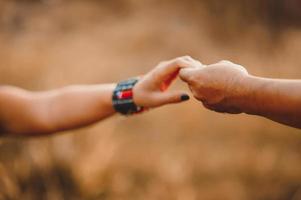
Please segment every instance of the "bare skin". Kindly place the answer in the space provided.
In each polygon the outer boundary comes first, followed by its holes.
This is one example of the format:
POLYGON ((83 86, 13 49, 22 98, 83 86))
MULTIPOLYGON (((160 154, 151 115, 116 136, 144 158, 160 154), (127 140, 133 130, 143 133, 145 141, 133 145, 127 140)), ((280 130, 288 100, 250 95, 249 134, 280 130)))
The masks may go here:
MULTIPOLYGON (((85 85, 71 86, 56 90, 40 92, 31 92, 19 88, 8 86, 4 86, 0 87, 0 133, 17 136, 42 135, 55 133, 61 131, 73 129, 86 126, 95 123, 111 116, 115 113, 112 103, 112 93, 117 84, 113 83, 114 84, 85 85)), ((167 89, 178 75, 180 69, 190 66, 193 61, 190 57, 186 56, 161 63, 147 74, 143 76, 133 89, 134 95, 134 100, 137 105, 149 108, 154 108, 168 104, 177 103, 187 100, 188 96, 184 91, 167 91, 167 89)))
POLYGON ((197 61, 195 61, 192 68, 182 69, 180 72, 180 76, 183 81, 187 82, 195 98, 202 102, 205 107, 209 109, 217 112, 235 114, 244 113, 262 116, 277 122, 297 128, 301 128, 301 80, 284 80, 263 78, 250 75, 244 67, 233 63, 229 61, 222 61, 218 63, 206 66, 197 61))

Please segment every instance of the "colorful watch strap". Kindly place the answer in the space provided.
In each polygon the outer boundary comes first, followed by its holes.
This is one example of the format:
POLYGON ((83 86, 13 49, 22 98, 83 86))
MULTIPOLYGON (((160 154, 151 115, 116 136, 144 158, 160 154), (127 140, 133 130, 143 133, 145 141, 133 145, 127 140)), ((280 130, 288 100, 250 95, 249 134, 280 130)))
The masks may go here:
POLYGON ((143 107, 137 106, 134 101, 133 98, 133 88, 139 80, 140 79, 134 78, 132 79, 126 80, 119 83, 118 84, 113 93, 113 98, 112 96, 113 104, 115 110, 123 115, 130 115, 142 112, 144 110, 143 107))

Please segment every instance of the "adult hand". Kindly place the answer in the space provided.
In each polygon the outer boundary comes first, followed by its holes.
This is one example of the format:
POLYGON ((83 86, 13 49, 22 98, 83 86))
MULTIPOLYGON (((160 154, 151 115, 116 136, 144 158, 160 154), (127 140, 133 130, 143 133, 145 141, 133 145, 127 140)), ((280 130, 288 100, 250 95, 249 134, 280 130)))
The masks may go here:
POLYGON ((179 57, 172 60, 166 61, 160 63, 152 70, 141 78, 141 80, 137 83, 133 89, 134 95, 134 101, 137 105, 145 107, 150 108, 158 107, 166 104, 177 103, 184 101, 189 100, 189 95, 184 91, 168 91, 169 87, 172 83, 178 76, 180 69, 186 68, 192 66, 194 62, 192 58, 188 56, 179 57))
POLYGON ((237 114, 243 112, 240 105, 244 102, 240 102, 243 96, 248 89, 248 85, 245 80, 248 76, 247 70, 243 67, 239 65, 233 63, 229 61, 221 61, 221 62, 207 66, 200 63, 194 62, 196 64, 189 68, 180 70, 180 76, 183 81, 187 82, 195 98, 202 102, 205 107, 211 110, 218 112, 224 112, 233 114, 237 114))

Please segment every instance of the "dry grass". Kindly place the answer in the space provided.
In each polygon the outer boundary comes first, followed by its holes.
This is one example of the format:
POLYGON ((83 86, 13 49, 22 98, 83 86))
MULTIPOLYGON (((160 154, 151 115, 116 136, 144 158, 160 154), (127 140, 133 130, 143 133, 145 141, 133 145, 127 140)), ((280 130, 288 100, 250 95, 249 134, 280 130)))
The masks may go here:
MULTIPOLYGON (((140 116, 127 119, 117 116, 91 127, 52 137, 21 140, 17 139, 2 139, 0 145, 0 199, 52 199, 97 199, 150 200, 154 199, 213 200, 299 200, 301 179, 301 138, 300 131, 279 125, 261 118, 243 115, 235 116, 217 114, 206 110, 195 100, 181 105, 164 107, 140 116)), ((255 15, 241 16, 234 5, 243 5, 236 2, 224 7, 224 13, 217 14, 201 1, 191 0, 189 4, 185 1, 124 0, 104 1, 68 1, 50 0, 43 3, 36 1, 0 1, 0 45, 0 82, 34 90, 49 89, 71 84, 83 84, 112 82, 143 73, 152 68, 159 61, 181 55, 190 54, 205 63, 211 63, 223 59, 229 59, 247 66, 250 72, 257 75, 284 78, 300 78, 301 32, 296 28, 287 28, 279 32, 271 26, 267 27, 268 22, 262 23, 255 15)), ((182 83, 178 82, 176 87, 187 88, 182 83)))

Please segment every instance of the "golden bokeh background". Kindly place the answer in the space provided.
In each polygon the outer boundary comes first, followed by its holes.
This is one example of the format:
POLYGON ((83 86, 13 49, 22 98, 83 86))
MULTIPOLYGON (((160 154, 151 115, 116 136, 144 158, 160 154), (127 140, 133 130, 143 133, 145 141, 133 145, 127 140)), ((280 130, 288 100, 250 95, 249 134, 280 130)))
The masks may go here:
MULTIPOLYGON (((139 116, 127 118, 116 116, 95 125, 79 130, 64 133, 49 137, 22 139, 4 138, 0 140, 0 200, 61 200, 65 199, 96 200, 151 200, 155 199, 174 200, 301 200, 301 134, 299 130, 283 126, 256 116, 218 114, 204 109, 199 102, 193 100, 180 105, 163 107, 139 116)), ((144 73, 153 68, 160 61, 183 55, 190 55, 207 64, 226 59, 244 65, 253 75, 278 78, 301 78, 301 31, 300 0, 232 0, 226 1, 208 0, 52 0, 0 0, 0 83, 18 86, 30 90, 47 90, 73 84, 89 84, 115 82, 144 73)), ((179 80, 173 88, 188 88, 179 80)))

